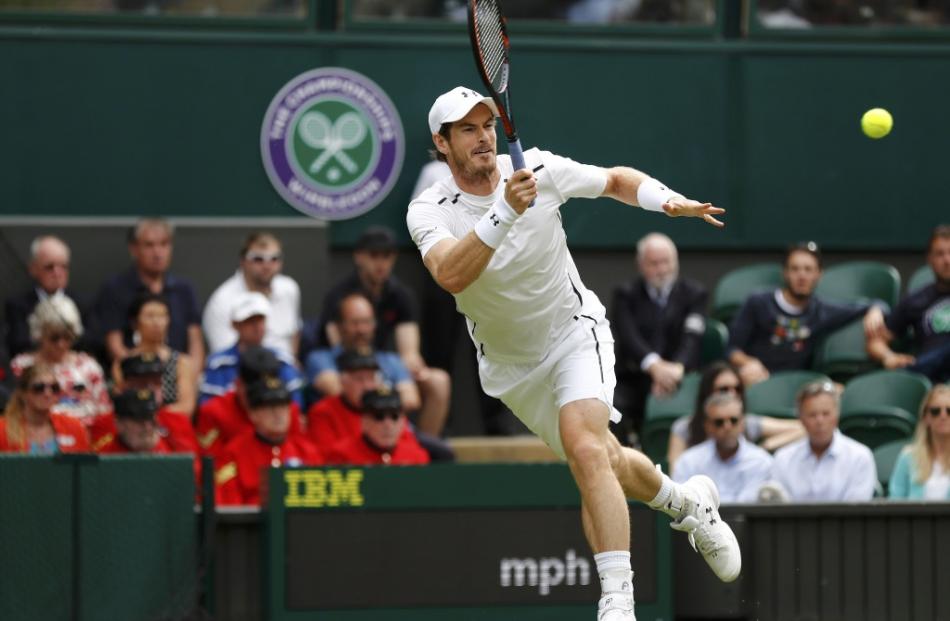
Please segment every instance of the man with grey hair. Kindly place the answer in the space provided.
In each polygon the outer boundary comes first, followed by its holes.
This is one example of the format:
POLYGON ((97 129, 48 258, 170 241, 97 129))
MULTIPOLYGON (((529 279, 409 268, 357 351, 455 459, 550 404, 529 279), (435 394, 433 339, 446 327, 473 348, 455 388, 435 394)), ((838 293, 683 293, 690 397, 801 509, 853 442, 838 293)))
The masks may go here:
POLYGON ((614 429, 622 443, 627 441, 631 431, 639 432, 643 420, 645 405, 648 394, 664 397, 675 393, 685 373, 697 369, 700 363, 701 343, 705 327, 705 309, 708 295, 706 289, 696 281, 680 277, 676 245, 667 235, 653 232, 643 237, 637 242, 637 261, 639 276, 617 287, 614 293, 611 321, 615 337, 617 387, 614 400, 615 404, 625 415, 621 425, 614 429))
POLYGON ((199 368, 204 365, 204 347, 199 309, 195 292, 190 281, 169 273, 172 255, 173 227, 167 220, 154 218, 142 218, 129 232, 127 243, 133 265, 126 271, 115 276, 105 283, 99 294, 96 311, 109 357, 116 360, 124 359, 133 345, 134 337, 128 312, 136 298, 149 293, 162 295, 168 303, 170 318, 167 340, 172 349, 189 354, 199 368))
POLYGON ((83 339, 76 343, 76 348, 88 351, 94 350, 94 342, 90 335, 92 326, 90 313, 85 297, 68 287, 71 254, 68 245, 61 239, 52 235, 42 235, 35 238, 30 245, 30 259, 28 270, 33 282, 31 289, 18 296, 11 296, 5 301, 4 315, 7 328, 6 341, 8 352, 11 358, 23 352, 32 350, 36 344, 32 339, 28 319, 39 302, 50 297, 65 296, 71 299, 79 309, 82 325, 86 328, 83 339))
POLYGON ((672 475, 673 481, 684 482, 696 474, 704 474, 712 478, 718 487, 721 502, 755 502, 760 488, 772 477, 773 459, 768 452, 745 439, 743 432, 745 415, 742 402, 736 395, 728 393, 714 393, 704 402, 703 413, 707 440, 686 450, 675 463, 672 475))

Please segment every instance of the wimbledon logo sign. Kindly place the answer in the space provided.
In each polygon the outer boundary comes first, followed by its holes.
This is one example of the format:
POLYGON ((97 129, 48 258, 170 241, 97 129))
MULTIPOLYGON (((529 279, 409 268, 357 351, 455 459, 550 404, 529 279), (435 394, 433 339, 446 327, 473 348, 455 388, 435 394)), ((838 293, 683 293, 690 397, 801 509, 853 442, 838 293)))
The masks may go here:
POLYGON ((397 179, 402 165, 405 141, 402 125, 394 104, 379 86, 361 74, 341 68, 327 67, 303 73, 286 84, 272 101, 265 115, 261 133, 262 159, 269 178, 280 195, 293 207, 316 218, 335 220, 353 218, 370 210, 386 197, 397 179))

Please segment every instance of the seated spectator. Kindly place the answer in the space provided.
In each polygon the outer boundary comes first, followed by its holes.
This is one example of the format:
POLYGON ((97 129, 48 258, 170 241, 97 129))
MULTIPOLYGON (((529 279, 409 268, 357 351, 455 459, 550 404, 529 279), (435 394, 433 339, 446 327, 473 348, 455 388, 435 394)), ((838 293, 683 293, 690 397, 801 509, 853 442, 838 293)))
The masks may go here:
POLYGON ((373 350, 373 343, 376 323, 371 302, 362 293, 350 293, 341 300, 339 327, 341 343, 331 348, 315 350, 308 355, 306 362, 306 374, 316 391, 322 396, 337 396, 342 392, 341 375, 336 363, 337 358, 346 350, 373 352, 383 381, 398 392, 405 409, 409 411, 417 410, 420 406, 420 398, 418 390, 409 372, 398 355, 393 352, 373 350))
POLYGON ((336 360, 336 365, 340 372, 340 381, 341 391, 338 395, 325 397, 313 405, 307 413, 309 437, 319 448, 327 448, 347 439, 361 435, 361 406, 364 394, 379 387, 378 371, 379 367, 377 360, 370 350, 344 350, 336 360))
POLYGON ((295 358, 299 349, 301 324, 300 289, 295 280, 281 273, 283 262, 281 242, 271 233, 258 232, 250 235, 241 249, 238 271, 225 281, 213 292, 204 309, 202 323, 210 352, 218 352, 231 347, 238 341, 238 335, 232 324, 231 316, 238 299, 247 292, 256 292, 264 296, 269 302, 270 309, 263 344, 282 353, 289 358, 295 358))
POLYGON ((950 500, 950 385, 940 384, 931 389, 923 401, 913 441, 900 454, 889 481, 888 490, 889 498, 902 499, 944 501, 950 500))
POLYGON ((32 288, 18 296, 7 297, 4 308, 4 315, 7 327, 6 339, 8 356, 13 357, 21 353, 33 350, 36 343, 33 339, 29 325, 28 319, 40 301, 49 297, 66 296, 75 302, 80 311, 80 322, 86 329, 76 343, 76 348, 84 351, 93 352, 97 350, 94 331, 89 329, 92 325, 90 312, 85 300, 78 292, 68 287, 70 264, 70 248, 60 239, 49 234, 34 239, 30 246, 30 254, 29 273, 33 280, 32 288))
POLYGON ((786 252, 783 271, 784 286, 780 289, 751 295, 739 310, 730 327, 729 360, 736 366, 746 386, 768 379, 771 372, 794 369, 806 369, 810 367, 815 344, 823 337, 865 313, 870 304, 836 304, 821 299, 813 294, 822 274, 821 255, 814 241, 793 246, 786 252))
POLYGON ((374 348, 381 351, 396 351, 418 385, 423 406, 419 419, 419 430, 434 436, 440 436, 448 414, 451 392, 451 381, 445 370, 428 367, 420 352, 420 333, 412 292, 392 274, 397 256, 396 238, 392 231, 384 227, 371 227, 364 232, 357 242, 353 257, 356 271, 333 287, 325 296, 322 315, 327 324, 319 336, 328 338, 323 346, 340 344, 339 319, 340 302, 348 293, 361 292, 372 302, 377 320, 374 348))
POLYGON ((106 282, 100 291, 96 307, 97 320, 104 337, 107 354, 113 360, 120 360, 128 355, 128 350, 134 346, 134 328, 130 321, 130 308, 135 300, 148 293, 164 296, 169 310, 167 345, 173 350, 189 354, 196 368, 202 368, 204 357, 204 345, 196 296, 192 284, 187 280, 169 273, 172 254, 173 228, 166 220, 145 218, 141 220, 129 231, 128 248, 134 264, 125 272, 115 276, 106 282))
POLYGON ((70 416, 54 413, 53 408, 61 394, 60 386, 53 369, 42 362, 21 370, 15 389, 0 420, 0 452, 10 452, 46 455, 70 452, 89 452, 90 446, 86 428, 81 422, 70 416))
POLYGON ((935 228, 931 236, 928 252, 928 263, 935 275, 935 282, 905 295, 893 311, 885 318, 883 311, 877 307, 870 309, 864 319, 868 354, 888 369, 905 368, 925 375, 935 382, 950 382, 950 225, 942 225, 935 228), (906 338, 911 335, 916 356, 894 352, 889 345, 896 338, 906 338))
POLYGON ((743 436, 744 416, 742 402, 732 394, 713 394, 704 405, 706 434, 708 439, 684 452, 676 462, 672 470, 672 480, 682 483, 695 475, 703 474, 711 477, 718 487, 721 503, 743 502, 754 502, 758 496, 759 488, 772 477, 772 456, 763 449, 747 441, 743 436))
POLYGON ((216 461, 215 478, 218 503, 222 505, 259 505, 261 500, 261 473, 270 467, 288 467, 318 465, 324 462, 320 453, 306 437, 293 429, 292 420, 292 402, 290 393, 279 378, 274 375, 264 375, 246 385, 247 413, 251 427, 229 441, 216 461))
MULTIPOLYGON (((162 361, 163 367, 162 401, 167 408, 190 416, 194 413, 197 401, 197 378, 198 372, 193 360, 188 354, 177 351, 166 345, 170 318, 170 311, 167 300, 159 295, 147 293, 134 300, 130 308, 130 322, 136 335, 137 344, 127 351, 127 355, 152 354, 162 361)), ((119 381, 120 366, 117 360, 113 366, 113 377, 119 381)))
POLYGON ((331 464, 360 465, 418 465, 430 463, 429 454, 417 441, 407 423, 399 395, 388 390, 372 390, 365 393, 363 397, 361 417, 361 434, 344 439, 329 448, 325 451, 326 463, 331 464))
POLYGON ((676 392, 685 373, 694 370, 699 366, 702 340, 705 328, 705 308, 708 296, 706 289, 696 281, 679 277, 677 248, 670 238, 660 233, 651 233, 638 240, 637 251, 638 277, 623 284, 614 291, 611 322, 615 336, 617 385, 613 403, 625 415, 621 427, 614 430, 622 443, 627 444, 630 431, 639 433, 642 425, 647 394, 665 398, 676 392))
MULTIPOLYGON (((700 443, 707 439, 703 408, 707 399, 714 394, 733 394, 744 404, 744 387, 734 367, 726 361, 718 361, 710 364, 704 371, 701 378, 693 415, 678 418, 672 426, 669 440, 667 457, 668 467, 672 470, 674 464, 683 451, 700 443)), ((804 436, 804 429, 799 421, 758 415, 751 413, 746 413, 743 433, 746 439, 771 452, 804 436)))
MULTIPOLYGON (((203 403, 215 396, 219 396, 233 390, 235 380, 238 376, 240 353, 250 347, 259 347, 263 345, 268 324, 273 310, 266 296, 257 292, 246 292, 237 295, 230 311, 230 322, 238 338, 232 346, 211 355, 208 359, 201 381, 199 403, 203 403)), ((281 350, 267 347, 274 353, 280 364, 279 375, 286 385, 298 407, 303 405, 302 395, 303 379, 293 358, 281 350)))
MULTIPOLYGON (((164 405, 162 388, 165 365, 156 354, 147 352, 128 356, 121 361, 119 377, 114 386, 114 393, 119 394, 131 391, 145 391, 151 393, 156 404, 155 422, 157 432, 172 453, 191 453, 197 456, 199 452, 197 441, 192 423, 191 416, 172 409, 164 405)), ((96 418, 89 427, 93 451, 99 452, 107 445, 116 441, 118 429, 116 423, 116 416, 113 412, 96 418)))
POLYGON ((97 452, 106 454, 145 453, 166 454, 175 452, 162 433, 156 418, 159 407, 155 394, 149 389, 123 391, 114 397, 114 411, 116 432, 108 441, 97 448, 97 452))
MULTIPOLYGON (((196 433, 202 454, 217 457, 225 445, 231 440, 246 431, 253 428, 249 415, 248 387, 253 384, 257 384, 268 378, 280 380, 280 362, 272 351, 262 347, 247 347, 240 355, 238 366, 238 374, 232 391, 211 399, 204 403, 199 409, 196 421, 196 433)), ((297 405, 291 400, 290 409, 291 427, 295 434, 301 431, 300 411, 297 405)), ((286 390, 286 386, 281 382, 282 389, 286 390)))
POLYGON ((839 390, 832 382, 818 381, 806 385, 799 392, 797 398, 798 416, 808 436, 776 452, 773 469, 774 481, 791 502, 855 502, 871 500, 878 482, 875 462, 871 450, 866 446, 842 434, 838 429, 840 401, 839 390))
POLYGON ((18 354, 11 362, 11 369, 17 377, 27 368, 39 363, 52 369, 60 392, 53 408, 54 413, 70 415, 88 424, 94 417, 111 411, 112 407, 102 369, 90 355, 72 350, 73 344, 83 332, 79 311, 71 299, 65 296, 50 296, 38 303, 29 318, 31 334, 38 347, 34 352, 18 354))

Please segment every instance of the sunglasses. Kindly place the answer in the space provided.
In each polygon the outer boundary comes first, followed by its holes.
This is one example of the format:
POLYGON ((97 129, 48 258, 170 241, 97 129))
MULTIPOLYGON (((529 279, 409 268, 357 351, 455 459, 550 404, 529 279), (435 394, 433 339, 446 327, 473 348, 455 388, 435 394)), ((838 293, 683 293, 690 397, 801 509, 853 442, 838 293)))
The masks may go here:
POLYGON ((836 387, 832 382, 826 381, 816 382, 808 384, 801 389, 800 393, 800 397, 810 397, 822 394, 830 394, 834 395, 838 392, 836 387))
POLYGON ((740 417, 736 416, 731 416, 733 417, 729 417, 714 419, 710 419, 714 426, 718 429, 723 428, 728 421, 733 427, 739 424, 740 417))
POLYGON ((246 260, 259 264, 268 263, 276 263, 282 260, 282 255, 278 253, 276 254, 270 254, 252 253, 254 252, 245 254, 246 260))
POLYGON ((931 417, 935 418, 939 417, 942 412, 950 416, 950 406, 934 406, 926 409, 928 413, 931 417))
POLYGON ((61 391, 59 384, 55 382, 47 383, 41 382, 37 382, 30 385, 30 390, 35 394, 44 394, 48 390, 54 395, 58 395, 61 391))
POLYGON ((376 422, 381 422, 388 418, 393 421, 398 421, 402 417, 402 413, 398 411, 389 411, 385 412, 373 412, 369 414, 376 422))

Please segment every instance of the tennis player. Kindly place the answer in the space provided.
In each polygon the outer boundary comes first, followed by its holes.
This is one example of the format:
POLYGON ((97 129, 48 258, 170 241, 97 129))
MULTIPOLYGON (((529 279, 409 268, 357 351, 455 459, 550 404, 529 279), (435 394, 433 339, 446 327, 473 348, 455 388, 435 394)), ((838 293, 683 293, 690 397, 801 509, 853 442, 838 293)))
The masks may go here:
POLYGON ((437 97, 427 117, 438 159, 445 159, 452 174, 430 187, 409 204, 406 224, 436 282, 454 295, 477 351, 481 385, 487 394, 502 400, 524 423, 568 463, 581 494, 584 532, 593 550, 602 588, 598 621, 634 620, 628 498, 642 501, 674 518, 671 527, 684 532, 721 580, 734 581, 741 569, 740 551, 732 530, 720 519, 718 491, 710 478, 701 475, 679 485, 657 470, 643 454, 620 445, 608 429, 608 421, 621 419, 611 400, 615 386, 613 340, 603 304, 583 285, 568 248, 558 208, 570 198, 604 196, 674 217, 698 217, 717 227, 723 209, 688 199, 641 172, 627 167, 603 169, 532 148, 525 152, 526 169, 513 171, 509 156, 496 154, 495 103, 469 88, 458 87, 437 97))

